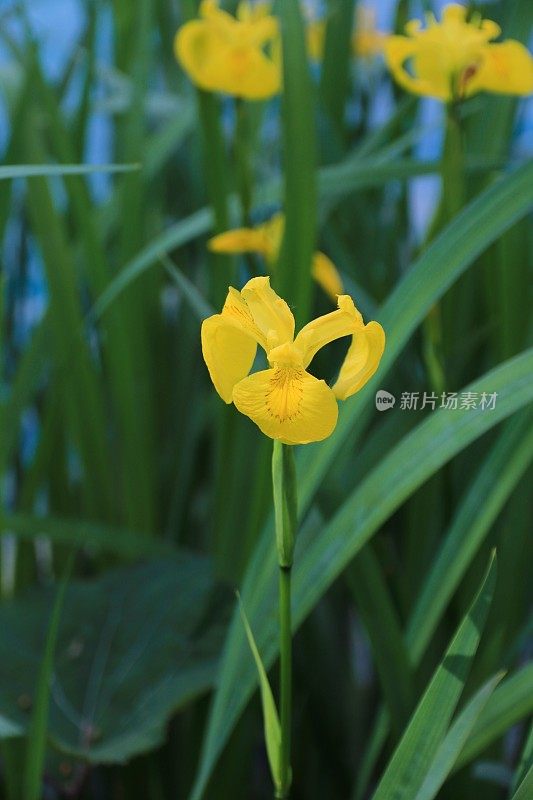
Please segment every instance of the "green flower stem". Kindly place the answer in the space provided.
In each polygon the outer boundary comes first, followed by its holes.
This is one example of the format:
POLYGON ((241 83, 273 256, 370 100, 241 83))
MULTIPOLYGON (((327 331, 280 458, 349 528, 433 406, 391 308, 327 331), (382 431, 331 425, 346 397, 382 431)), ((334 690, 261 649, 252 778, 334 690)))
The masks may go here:
POLYGON ((280 705, 281 749, 280 768, 281 786, 275 797, 284 799, 288 798, 291 780, 290 754, 291 748, 292 687, 292 642, 291 619, 291 567, 279 567, 279 611, 280 633, 280 705))
POLYGON ((273 448, 272 468, 276 537, 279 567, 279 613, 280 635, 280 726, 281 730, 279 787, 275 798, 288 799, 291 780, 290 752, 291 747, 292 675, 291 581, 291 576, 297 520, 297 498, 296 475, 293 451, 292 447, 275 440, 273 448))

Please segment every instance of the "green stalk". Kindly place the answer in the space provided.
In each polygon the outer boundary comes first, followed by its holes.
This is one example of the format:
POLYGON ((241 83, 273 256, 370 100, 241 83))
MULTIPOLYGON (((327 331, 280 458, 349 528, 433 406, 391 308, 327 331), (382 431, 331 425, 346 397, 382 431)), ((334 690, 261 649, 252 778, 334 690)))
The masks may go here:
POLYGON ((280 634, 280 701, 281 751, 280 766, 281 786, 279 792, 276 792, 276 798, 288 799, 291 780, 291 769, 290 765, 292 701, 292 644, 291 621, 291 567, 279 567, 279 612, 280 634))
POLYGON ((291 782, 291 726, 292 704, 292 636, 291 613, 291 577, 297 520, 297 500, 296 475, 293 451, 292 447, 274 439, 272 463, 273 491, 276 537, 279 568, 279 615, 280 637, 280 726, 281 730, 280 753, 280 782, 275 797, 284 800, 288 799, 291 782))

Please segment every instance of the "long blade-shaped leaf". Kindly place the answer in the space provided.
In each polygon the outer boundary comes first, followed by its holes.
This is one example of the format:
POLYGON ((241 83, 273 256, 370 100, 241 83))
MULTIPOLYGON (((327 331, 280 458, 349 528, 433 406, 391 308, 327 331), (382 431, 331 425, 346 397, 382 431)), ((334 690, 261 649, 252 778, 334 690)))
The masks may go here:
POLYGON ((263 713, 265 741, 273 779, 276 786, 281 784, 281 767, 280 763, 281 745, 281 730, 278 712, 267 675, 248 620, 242 603, 239 596, 239 607, 247 639, 256 665, 259 681, 263 713))
POLYGON ((73 554, 67 562, 62 580, 57 593, 49 624, 44 652, 37 685, 33 714, 28 736, 26 768, 25 769, 24 797, 28 800, 37 800, 41 795, 41 779, 44 765, 51 686, 54 660, 59 624, 65 593, 72 567, 73 559, 73 554))
POLYGON ((501 680, 504 673, 499 673, 482 686, 453 723, 438 749, 422 784, 414 800, 433 800, 444 783, 453 766, 479 715, 487 703, 497 685, 501 680))
POLYGON ((472 660, 476 652, 492 598, 496 579, 496 562, 493 554, 488 572, 471 607, 458 629, 443 659, 418 705, 404 734, 390 761, 372 800, 398 800, 412 798, 421 786, 442 741, 465 684, 472 660))

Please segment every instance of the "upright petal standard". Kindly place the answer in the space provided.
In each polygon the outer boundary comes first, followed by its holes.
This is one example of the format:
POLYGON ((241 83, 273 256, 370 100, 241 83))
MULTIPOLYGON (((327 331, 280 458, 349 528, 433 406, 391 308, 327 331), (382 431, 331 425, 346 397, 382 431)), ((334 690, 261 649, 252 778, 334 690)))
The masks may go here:
POLYGON ((406 36, 393 35, 386 38, 384 50, 387 64, 395 80, 405 89, 415 94, 434 97, 446 102, 461 100, 481 91, 517 95, 527 95, 533 92, 533 59, 526 47, 516 40, 507 40, 502 43, 491 43, 501 32, 499 26, 491 20, 483 19, 476 12, 467 22, 467 10, 464 6, 453 3, 443 9, 441 23, 437 22, 433 15, 427 15, 427 24, 424 29, 418 20, 412 20, 406 26, 406 36))
POLYGON ((362 388, 378 368, 385 344, 385 334, 380 324, 374 321, 365 325, 361 315, 348 295, 338 296, 338 309, 309 323, 294 337, 294 318, 286 302, 273 291, 268 276, 250 279, 240 292, 231 287, 221 313, 204 320, 201 333, 203 355, 216 390, 226 403, 233 402, 239 411, 251 418, 265 435, 288 444, 303 444, 326 439, 335 430, 338 414, 337 399, 344 400, 362 388), (352 341, 336 382, 332 388, 309 373, 307 368, 318 351, 327 344, 343 336, 352 336, 352 341), (265 350, 269 367, 249 375, 256 355, 257 343, 265 350))

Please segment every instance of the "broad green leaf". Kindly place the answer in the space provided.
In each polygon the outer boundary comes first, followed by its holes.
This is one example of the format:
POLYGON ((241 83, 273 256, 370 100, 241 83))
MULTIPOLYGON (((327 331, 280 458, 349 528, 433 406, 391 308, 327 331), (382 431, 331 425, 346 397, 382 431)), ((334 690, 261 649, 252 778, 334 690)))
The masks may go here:
MULTIPOLYGON (((230 600, 229 592, 215 585, 209 562, 204 558, 186 553, 108 572, 93 581, 73 581, 67 589, 58 633, 48 731, 50 740, 63 751, 93 763, 119 763, 155 747, 164 740, 166 722, 175 711, 212 686, 230 600)), ((0 609, 0 702, 2 726, 26 731, 30 723, 28 708, 35 699, 35 687, 52 599, 50 591, 34 590, 23 597, 5 603, 0 609)))
POLYGON ((280 752, 281 748, 281 732, 278 712, 267 675, 240 597, 238 597, 240 611, 248 642, 256 665, 259 681, 263 714, 264 732, 267 751, 272 776, 275 786, 279 788, 281 784, 280 752))
POLYGON ((470 609, 461 623, 442 660, 419 703, 382 777, 372 800, 410 800, 420 788, 444 738, 452 716, 461 696, 473 658, 477 649, 493 595, 496 578, 496 562, 493 554, 488 572, 470 609))
MULTIPOLYGON (((312 543, 301 549, 301 540, 297 540, 295 563, 293 610, 295 627, 300 624, 334 580, 385 521, 409 496, 445 463, 483 433, 533 399, 533 387, 529 378, 533 365, 533 349, 505 363, 465 389, 474 392, 490 391, 498 393, 496 408, 488 414, 479 409, 451 411, 444 409, 434 412, 394 448, 347 499, 333 518, 312 543)), ((205 742, 205 750, 192 798, 201 797, 210 772, 227 738, 253 689, 255 677, 244 663, 245 646, 239 621, 234 617, 226 640, 220 674, 205 742)), ((272 625, 276 623, 268 612, 275 602, 276 582, 276 568, 272 540, 255 553, 261 555, 261 564, 250 569, 242 592, 244 601, 267 667, 272 663, 277 651, 272 625)), ((296 470, 299 480, 307 478, 300 468, 296 470)))
POLYGON ((439 747, 423 781, 422 785, 416 795, 415 800, 434 800, 450 772, 461 750, 468 738, 476 721, 496 687, 505 673, 499 673, 484 684, 455 719, 439 747))
POLYGON ((481 753, 491 744, 504 734, 515 723, 533 713, 533 664, 529 663, 504 681, 495 691, 486 707, 478 719, 466 746, 461 753, 454 769, 458 769, 471 761, 481 753))
POLYGON ((533 794, 533 764, 527 772, 523 780, 518 787, 516 791, 513 795, 511 800, 530 800, 533 794))

